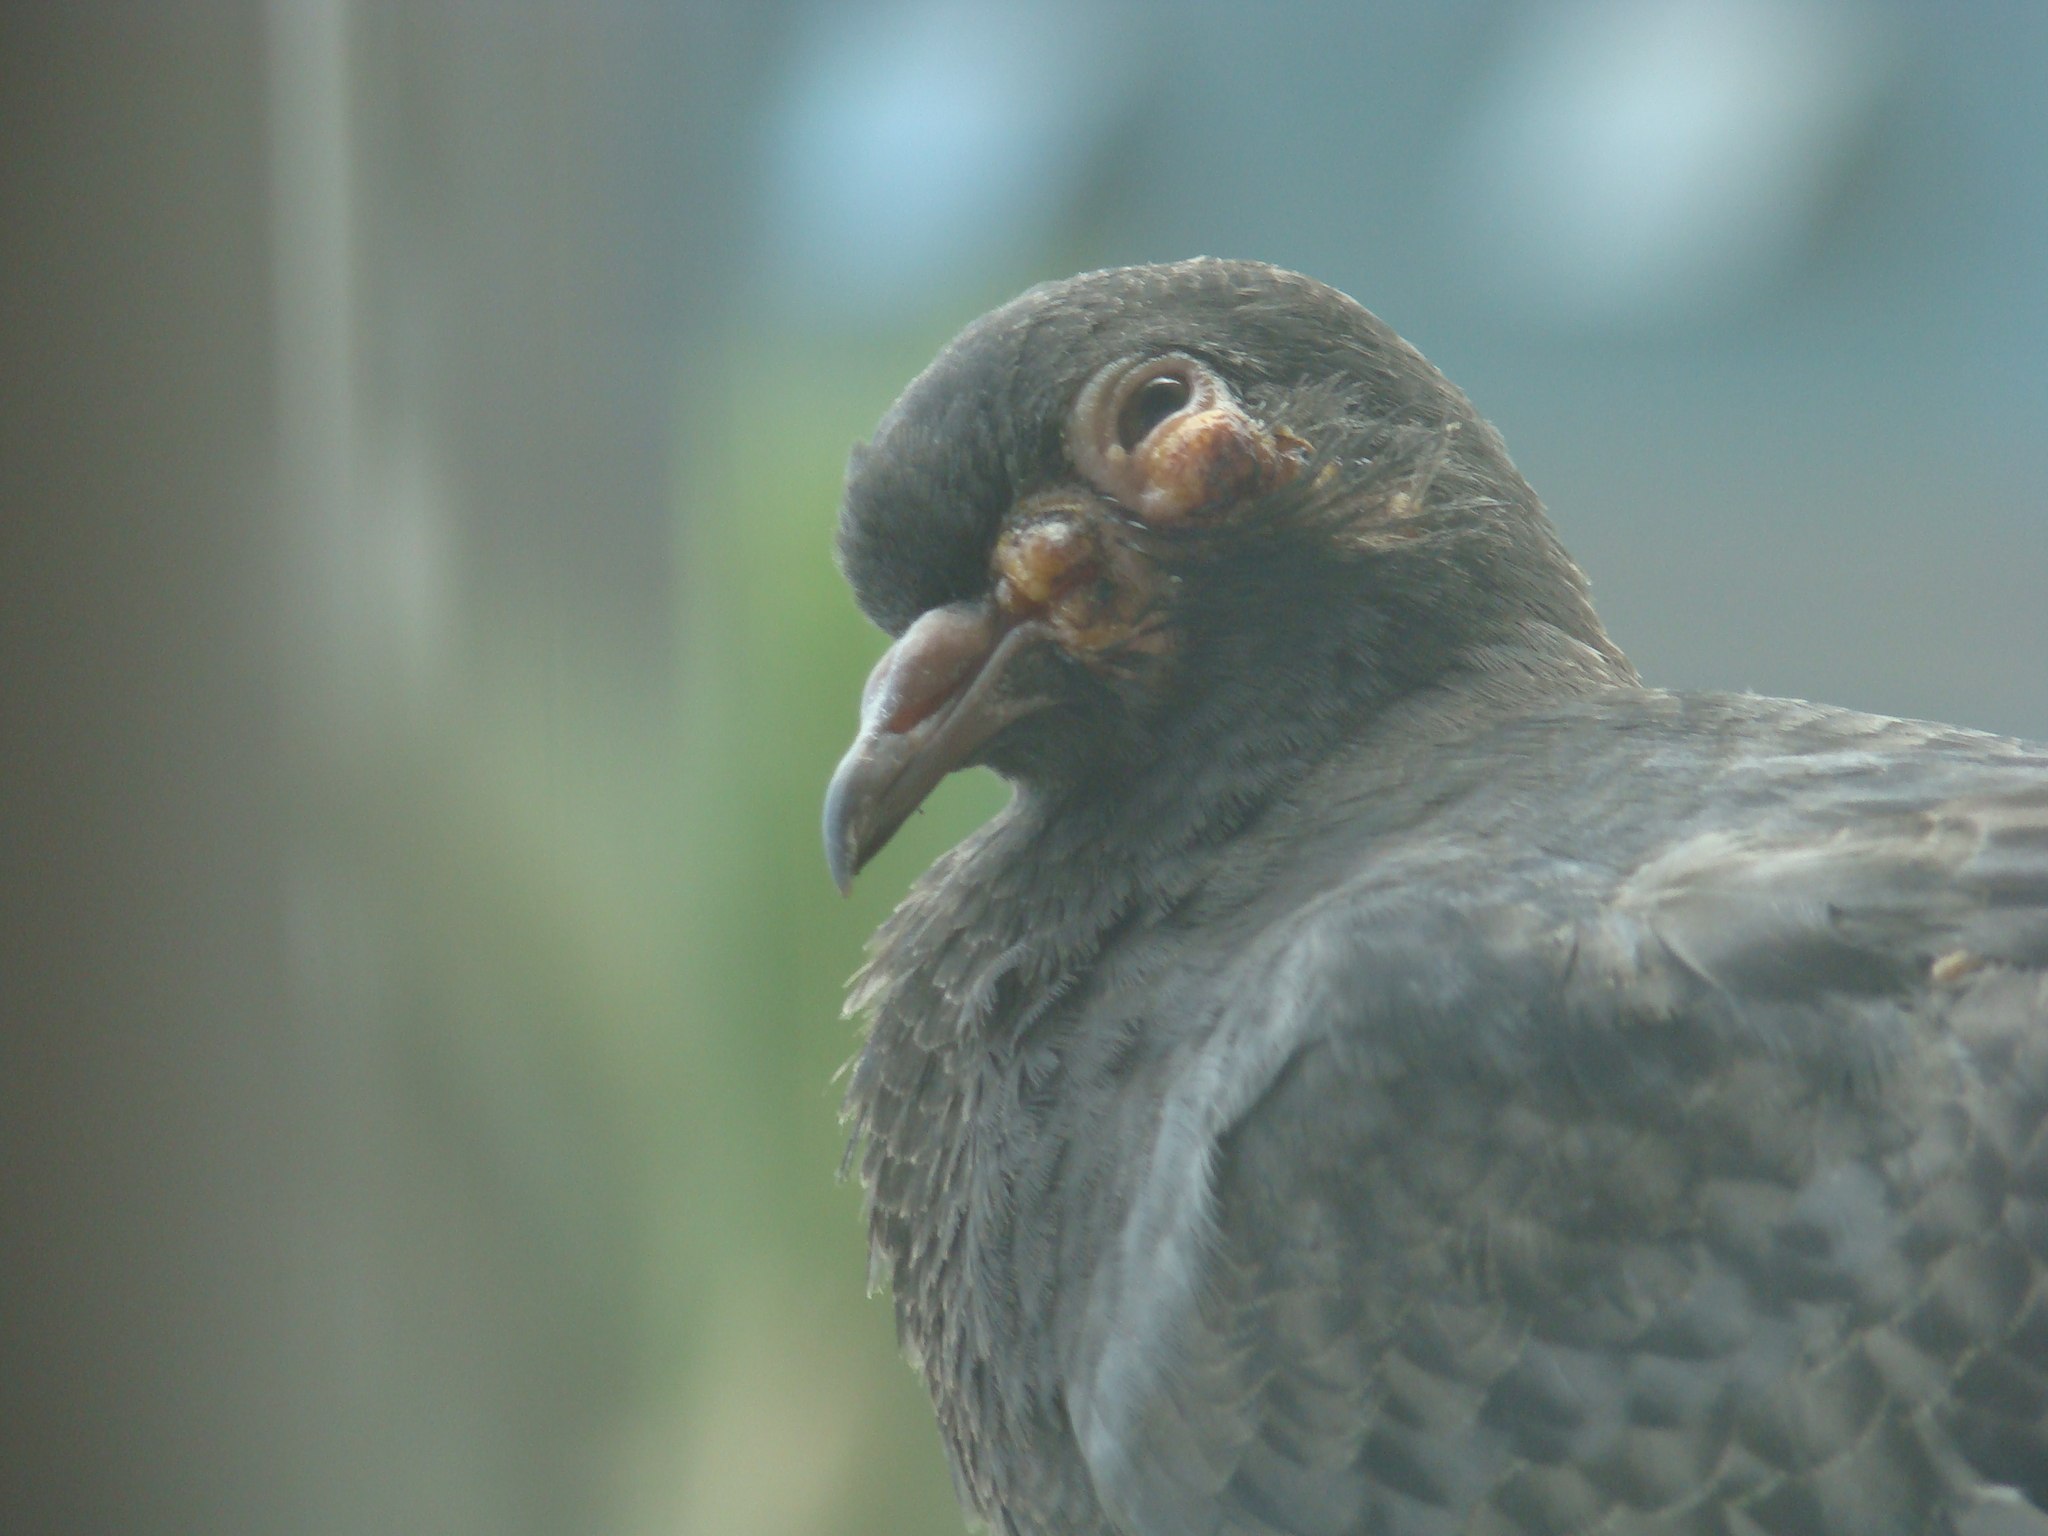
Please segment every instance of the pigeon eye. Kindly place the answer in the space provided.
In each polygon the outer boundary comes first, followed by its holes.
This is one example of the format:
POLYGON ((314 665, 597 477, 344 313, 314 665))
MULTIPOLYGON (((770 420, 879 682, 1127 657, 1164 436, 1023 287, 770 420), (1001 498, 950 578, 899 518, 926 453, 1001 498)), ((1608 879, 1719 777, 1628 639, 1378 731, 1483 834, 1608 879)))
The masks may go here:
POLYGON ((1212 368, 1184 352, 1167 352, 1117 361, 1097 371, 1076 397, 1066 423, 1066 446, 1073 465, 1088 484, 1142 521, 1166 524, 1284 481, 1294 471, 1292 458, 1283 464, 1276 434, 1247 412, 1212 368))
POLYGON ((1173 374, 1162 374, 1146 381, 1131 393, 1119 414, 1117 424, 1117 441, 1126 452, 1133 451, 1163 421, 1186 406, 1192 397, 1192 388, 1185 379, 1173 374))

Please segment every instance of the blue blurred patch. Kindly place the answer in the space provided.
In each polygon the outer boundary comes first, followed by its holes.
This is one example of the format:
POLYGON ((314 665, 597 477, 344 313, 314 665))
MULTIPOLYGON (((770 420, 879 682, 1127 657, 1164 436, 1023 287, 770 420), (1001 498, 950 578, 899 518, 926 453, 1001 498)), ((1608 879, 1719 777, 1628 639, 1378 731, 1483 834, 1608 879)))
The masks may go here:
POLYGON ((984 287, 993 275, 1024 270, 1063 225, 1103 123, 1114 109, 1120 56, 1114 12, 1059 3, 1031 7, 911 0, 902 4, 819 9, 791 56, 769 128, 769 165, 765 188, 768 258, 779 299, 849 316, 924 308, 936 287, 984 287))

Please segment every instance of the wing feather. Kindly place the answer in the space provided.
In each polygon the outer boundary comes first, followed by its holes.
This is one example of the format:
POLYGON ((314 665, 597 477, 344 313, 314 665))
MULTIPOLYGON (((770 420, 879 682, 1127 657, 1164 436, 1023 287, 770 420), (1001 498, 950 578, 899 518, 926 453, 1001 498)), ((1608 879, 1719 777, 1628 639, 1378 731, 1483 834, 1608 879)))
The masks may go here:
POLYGON ((1472 894, 1418 913, 1404 872, 1380 867, 1278 925, 1236 971, 1219 1025, 1181 1070, 1115 1263, 1092 1301, 1111 1346, 1073 1392, 1073 1420, 1104 1504, 1131 1533, 1210 1532, 1232 1536, 1659 1531, 1861 1536, 1953 1529, 1988 1536, 2048 1533, 2048 783, 2038 773, 1984 771, 1981 784, 1920 806, 1787 812, 1750 831, 1696 830, 1574 905, 1553 889, 1507 899, 1468 872, 1419 887, 1472 894))

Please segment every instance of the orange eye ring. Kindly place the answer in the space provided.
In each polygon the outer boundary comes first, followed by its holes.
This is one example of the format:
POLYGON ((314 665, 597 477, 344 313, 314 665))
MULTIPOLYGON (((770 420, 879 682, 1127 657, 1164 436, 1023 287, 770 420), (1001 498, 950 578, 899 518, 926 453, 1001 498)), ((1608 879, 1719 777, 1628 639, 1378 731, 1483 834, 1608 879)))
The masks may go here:
POLYGON ((1099 372, 1081 391, 1070 414, 1067 432, 1070 459, 1093 486, 1147 523, 1166 525, 1291 478, 1300 463, 1301 440, 1271 431, 1248 414, 1214 371, 1193 356, 1172 352, 1113 365, 1099 372))
POLYGON ((1069 419, 1068 436, 1071 456, 1085 475, 1111 494, 1138 488, 1134 461, 1148 443, 1177 418, 1211 407, 1229 394, 1206 366, 1186 354, 1170 353, 1110 366, 1091 379, 1077 398, 1069 419))

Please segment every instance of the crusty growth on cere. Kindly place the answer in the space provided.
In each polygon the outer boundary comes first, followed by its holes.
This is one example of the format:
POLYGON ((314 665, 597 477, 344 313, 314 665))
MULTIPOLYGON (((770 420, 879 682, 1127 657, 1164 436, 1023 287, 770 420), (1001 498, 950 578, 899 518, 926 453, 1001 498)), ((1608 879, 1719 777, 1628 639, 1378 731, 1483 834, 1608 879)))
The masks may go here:
POLYGON ((826 858, 843 887, 949 771, 985 763, 1015 785, 1009 808, 928 872, 877 936, 849 1007, 868 1023, 847 1094, 877 1267, 931 1395, 964 1505, 1002 1536, 1436 1536, 1456 1532, 1702 1536, 2048 1536, 2048 749, 1951 728, 1758 697, 1648 689, 1600 626, 1584 582, 1496 434, 1422 357, 1346 296, 1262 264, 1204 260, 1091 274, 1035 289, 971 325, 908 388, 851 463, 838 550, 861 607, 892 636, 825 804, 826 858))

